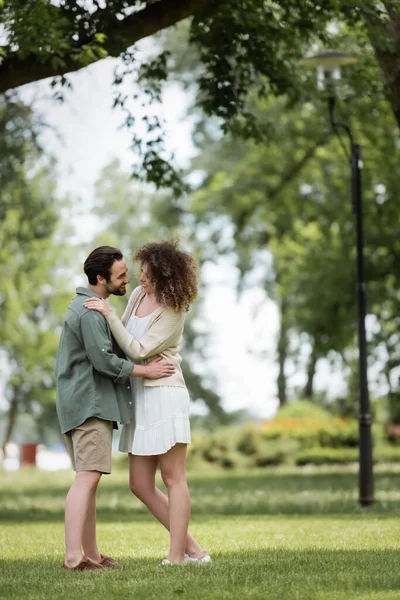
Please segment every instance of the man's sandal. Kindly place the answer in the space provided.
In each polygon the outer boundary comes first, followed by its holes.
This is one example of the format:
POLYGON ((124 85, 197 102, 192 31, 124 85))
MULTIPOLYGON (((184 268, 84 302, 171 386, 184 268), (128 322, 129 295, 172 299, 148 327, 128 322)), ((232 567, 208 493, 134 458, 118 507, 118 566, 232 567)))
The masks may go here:
POLYGON ((101 559, 99 562, 99 564, 103 567, 115 567, 121 565, 117 561, 107 556, 101 554, 101 559))
POLYGON ((96 562, 87 557, 83 557, 80 563, 74 567, 69 567, 64 561, 62 567, 68 570, 81 571, 90 571, 101 570, 105 567, 103 565, 96 562))

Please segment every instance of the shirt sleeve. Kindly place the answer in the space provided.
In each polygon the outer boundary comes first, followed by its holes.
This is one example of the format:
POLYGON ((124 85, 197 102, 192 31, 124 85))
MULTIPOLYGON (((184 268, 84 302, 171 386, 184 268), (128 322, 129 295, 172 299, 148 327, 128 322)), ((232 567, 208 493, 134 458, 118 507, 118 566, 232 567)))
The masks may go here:
POLYGON ((99 312, 88 310, 81 318, 81 332, 87 356, 96 371, 110 378, 116 383, 122 383, 126 381, 132 372, 134 365, 129 361, 119 357, 115 353, 114 354, 106 320, 99 312))
POLYGON ((183 313, 175 313, 172 311, 164 311, 161 315, 150 327, 141 339, 135 339, 125 328, 119 319, 112 312, 107 318, 109 324, 114 337, 118 344, 128 357, 133 360, 139 360, 153 357, 168 348, 178 345, 182 334, 184 321, 185 317, 183 313))

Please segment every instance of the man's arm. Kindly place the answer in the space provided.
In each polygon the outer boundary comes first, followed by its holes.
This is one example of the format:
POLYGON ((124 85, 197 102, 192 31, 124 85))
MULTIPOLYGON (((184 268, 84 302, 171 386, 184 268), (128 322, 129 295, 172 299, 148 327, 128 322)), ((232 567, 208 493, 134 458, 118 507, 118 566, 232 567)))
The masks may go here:
POLYGON ((134 367, 132 362, 117 356, 113 351, 111 340, 108 331, 105 319, 99 313, 88 311, 82 315, 80 323, 81 331, 83 342, 87 356, 96 371, 112 379, 116 384, 124 381, 131 376, 134 367))
POLYGON ((132 370, 131 376, 145 377, 149 379, 158 379, 164 377, 168 377, 174 374, 176 370, 173 364, 165 360, 161 356, 146 365, 134 365, 133 372, 132 370))

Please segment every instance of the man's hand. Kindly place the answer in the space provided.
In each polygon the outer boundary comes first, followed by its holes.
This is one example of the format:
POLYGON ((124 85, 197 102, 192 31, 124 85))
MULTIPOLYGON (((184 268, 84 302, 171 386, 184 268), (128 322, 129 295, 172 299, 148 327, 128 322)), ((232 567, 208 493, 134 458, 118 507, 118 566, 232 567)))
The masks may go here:
POLYGON ((174 374, 177 371, 172 363, 167 361, 163 357, 158 357, 146 365, 135 365, 131 376, 144 377, 150 379, 158 379, 164 377, 168 377, 174 374))

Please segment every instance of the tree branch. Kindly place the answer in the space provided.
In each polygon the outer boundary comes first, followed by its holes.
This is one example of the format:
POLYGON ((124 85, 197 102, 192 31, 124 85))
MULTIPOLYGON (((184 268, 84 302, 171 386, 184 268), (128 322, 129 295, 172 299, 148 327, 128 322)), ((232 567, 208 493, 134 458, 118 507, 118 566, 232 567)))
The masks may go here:
MULTIPOLYGON (((117 56, 124 50, 133 45, 138 41, 152 35, 185 19, 217 0, 161 0, 147 6, 142 10, 134 13, 121 21, 116 20, 102 28, 101 33, 105 33, 107 37, 104 47, 110 56, 117 56)), ((14 54, 0 63, 0 93, 36 81, 50 77, 59 76, 79 70, 88 65, 82 65, 69 57, 65 57, 65 64, 56 68, 52 67, 50 61, 43 64, 38 63, 34 54, 27 59, 21 60, 14 54)))
POLYGON ((330 135, 330 131, 326 131, 305 153, 300 161, 290 164, 283 175, 279 184, 275 187, 267 192, 269 198, 272 199, 278 196, 282 192, 284 188, 292 182, 314 156, 319 148, 325 145, 330 135))

